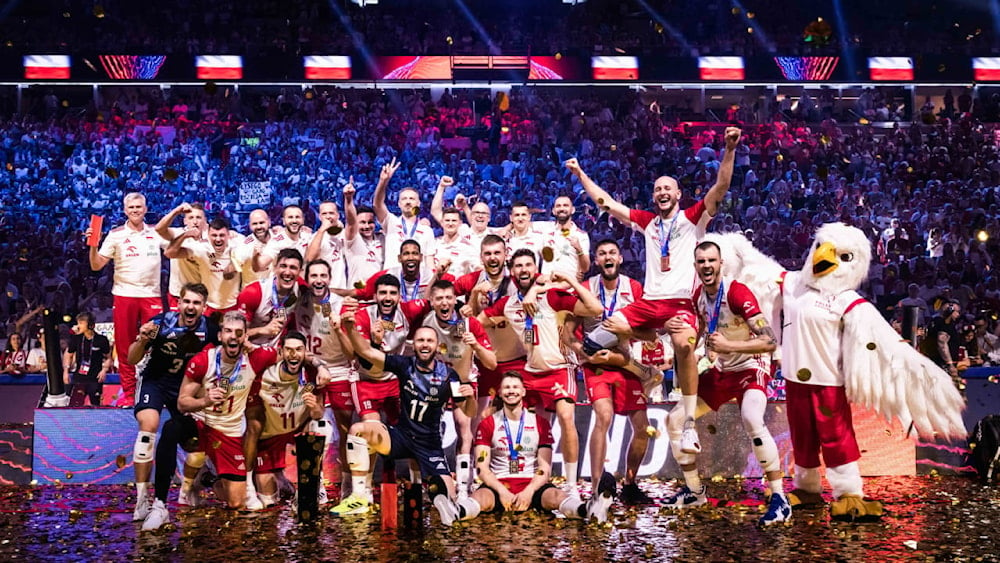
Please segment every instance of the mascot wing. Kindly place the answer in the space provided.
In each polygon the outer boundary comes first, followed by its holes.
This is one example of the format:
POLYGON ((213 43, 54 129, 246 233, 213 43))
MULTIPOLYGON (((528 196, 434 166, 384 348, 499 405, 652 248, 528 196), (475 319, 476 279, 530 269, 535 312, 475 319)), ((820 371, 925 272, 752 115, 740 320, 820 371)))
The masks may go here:
POLYGON ((740 233, 712 233, 707 235, 705 240, 712 241, 719 245, 723 262, 722 274, 725 278, 737 280, 747 286, 756 297, 763 313, 777 336, 780 338, 781 330, 780 312, 781 308, 781 279, 785 269, 776 261, 753 246, 751 242, 740 233))
POLYGON ((842 347, 846 394, 850 401, 866 407, 886 417, 898 417, 905 428, 912 427, 923 437, 965 438, 967 434, 961 415, 965 403, 948 374, 905 342, 899 336, 870 303, 864 302, 850 310, 845 316, 842 347))

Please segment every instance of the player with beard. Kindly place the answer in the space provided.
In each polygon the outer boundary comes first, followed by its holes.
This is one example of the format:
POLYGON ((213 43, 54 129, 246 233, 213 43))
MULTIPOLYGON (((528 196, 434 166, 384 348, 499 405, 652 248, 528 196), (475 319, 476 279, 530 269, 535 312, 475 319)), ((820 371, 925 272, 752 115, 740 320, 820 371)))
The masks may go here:
POLYGON ((590 255, 591 244, 589 234, 576 226, 572 219, 573 215, 576 211, 570 197, 563 195, 555 199, 551 212, 555 220, 551 222, 537 221, 532 221, 532 229, 545 235, 552 241, 549 246, 554 254, 548 271, 559 271, 568 275, 575 276, 581 281, 590 268, 591 264, 590 255), (563 239, 568 244, 562 244, 563 239))
POLYGON ((363 420, 353 425, 347 438, 347 454, 355 492, 365 486, 370 466, 370 452, 381 454, 390 462, 397 459, 411 459, 418 463, 422 472, 429 476, 428 492, 441 517, 442 524, 450 527, 459 513, 455 502, 455 485, 443 450, 441 432, 441 417, 449 399, 459 402, 475 396, 471 384, 461 383, 457 373, 437 358, 439 344, 436 331, 428 327, 417 328, 414 334, 414 357, 387 354, 371 346, 370 341, 357 330, 354 307, 347 306, 342 317, 343 324, 357 355, 375 368, 396 375, 401 408, 398 424, 387 425, 377 420, 363 420))
MULTIPOLYGON (((399 280, 390 274, 385 274, 376 281, 375 303, 362 308, 354 298, 344 298, 344 309, 356 310, 356 318, 352 326, 377 349, 390 354, 405 354, 407 350, 407 341, 412 329, 430 309, 428 302, 421 299, 400 303, 399 280)), ((358 361, 358 379, 352 383, 353 403, 362 421, 380 421, 384 412, 386 420, 391 424, 398 420, 400 407, 399 386, 394 373, 381 370, 381 365, 374 365, 358 355, 356 347, 352 346, 358 361)), ((370 471, 366 479, 360 488, 356 479, 352 479, 352 493, 330 512, 341 517, 367 513, 372 500, 370 471)), ((417 482, 415 475, 412 481, 417 482)))
MULTIPOLYGON (((439 280, 431 288, 431 306, 434 314, 425 316, 423 325, 436 331, 439 343, 439 360, 445 362, 457 372, 463 382, 472 382, 474 388, 477 374, 473 367, 473 358, 486 369, 496 369, 497 361, 487 334, 477 319, 464 317, 456 309, 456 297, 454 284, 445 280, 439 280)), ((453 411, 458 440, 456 447, 456 481, 459 498, 467 496, 472 477, 471 455, 473 434, 471 429, 478 423, 476 404, 472 401, 465 401, 460 409, 454 407, 453 411)))
POLYGON ((421 252, 421 246, 416 240, 406 240, 401 245, 397 265, 381 271, 370 277, 363 288, 356 290, 355 297, 360 300, 371 300, 375 295, 377 280, 384 275, 391 275, 399 279, 401 290, 401 302, 406 302, 417 300, 426 299, 429 286, 437 279, 454 279, 445 273, 451 264, 446 262, 435 269, 428 268, 421 252))
MULTIPOLYGON (((792 509, 783 491, 783 479, 778 448, 764 421, 767 400, 766 390, 771 378, 771 355, 777 348, 776 338, 750 289, 738 281, 723 278, 721 274, 723 263, 719 246, 711 241, 699 243, 694 253, 696 270, 702 285, 695 290, 694 297, 696 307, 705 327, 706 348, 714 365, 700 377, 697 417, 735 398, 740 408, 744 426, 751 441, 753 451, 763 469, 772 492, 768 508, 759 521, 763 526, 790 520, 792 509)), ((683 471, 685 484, 678 493, 668 500, 667 505, 677 509, 706 504, 707 498, 697 470, 696 455, 681 452, 680 441, 684 420, 684 410, 678 406, 668 415, 667 424, 673 456, 683 471)), ((667 327, 671 330, 683 329, 679 322, 673 321, 667 327)))
POLYGON ((343 235, 344 228, 340 221, 340 215, 336 203, 331 201, 325 201, 320 204, 318 209, 321 222, 320 229, 313 237, 305 253, 305 259, 307 263, 321 258, 330 266, 331 276, 329 287, 346 294, 347 284, 346 272, 345 239, 343 235))
POLYGON ((422 224, 419 218, 420 204, 419 192, 411 187, 405 187, 399 192, 397 202, 400 212, 398 216, 391 213, 385 203, 387 186, 400 165, 394 158, 389 164, 383 165, 373 196, 373 205, 375 216, 382 225, 385 236, 385 268, 392 268, 399 265, 403 251, 402 246, 405 241, 416 240, 425 253, 424 258, 427 268, 432 268, 435 245, 434 231, 429 224, 422 224))
POLYGON ((566 494, 550 483, 553 438, 548 421, 525 408, 522 402, 526 393, 523 377, 519 373, 511 371, 503 374, 499 396, 503 408, 478 424, 476 439, 476 456, 482 485, 468 498, 458 500, 459 520, 473 519, 481 512, 525 511, 530 508, 544 512, 557 511, 569 519, 595 518, 600 522, 607 521, 607 512, 613 500, 615 487, 614 477, 603 472, 591 501, 585 504, 576 496, 566 494))
POLYGON ((262 209, 255 209, 249 215, 248 219, 251 233, 242 239, 237 246, 234 256, 241 274, 241 289, 266 276, 268 272, 256 272, 253 267, 253 259, 254 255, 261 253, 271 238, 271 221, 266 211, 262 209))
MULTIPOLYGON (((467 303, 461 311, 464 316, 471 317, 477 316, 483 309, 492 305, 500 298, 515 292, 507 266, 506 243, 499 235, 486 235, 481 245, 480 259, 482 264, 482 269, 459 278, 454 285, 458 296, 468 295, 467 303)), ((492 412, 491 401, 499 390, 500 376, 507 371, 523 371, 526 354, 526 349, 509 322, 502 321, 494 325, 486 324, 484 327, 493 346, 498 365, 492 369, 477 363, 479 373, 478 377, 479 419, 487 416, 492 412)))
MULTIPOLYGON (((628 418, 631 428, 631 439, 626 460, 626 472, 620 498, 627 504, 651 504, 651 499, 636 485, 636 476, 648 446, 648 434, 647 399, 642 380, 626 367, 632 364, 629 343, 624 343, 611 350, 601 350, 589 358, 578 343, 587 334, 616 312, 643 297, 643 287, 637 281, 619 273, 623 259, 617 242, 609 239, 598 243, 595 250, 595 260, 601 272, 585 281, 584 285, 599 298, 603 311, 600 317, 583 318, 576 333, 577 343, 574 347, 580 357, 584 359, 583 368, 587 393, 595 414, 595 424, 590 434, 588 447, 592 476, 603 475, 606 456, 608 435, 614 415, 621 415, 628 418)), ((663 382, 661 377, 654 381, 663 382)))
MULTIPOLYGON (((352 363, 353 351, 345 333, 340 328, 340 314, 344 299, 331 291, 329 287, 331 277, 329 264, 322 260, 315 260, 308 263, 306 269, 306 280, 309 291, 304 293, 303 298, 295 309, 295 325, 306 338, 307 348, 313 359, 318 361, 330 372, 331 382, 324 386, 323 402, 331 408, 340 436, 345 436, 356 409, 353 403, 352 382, 358 377, 352 363)), ((347 498, 350 485, 350 477, 346 470, 345 442, 340 439, 339 450, 342 471, 341 496, 347 498)), ((329 439, 332 435, 332 431, 323 431, 323 435, 329 439)), ((322 430, 333 430, 328 425, 322 425, 322 430)))
MULTIPOLYGON (((206 236, 207 226, 204 207, 200 202, 189 204, 184 202, 176 207, 159 221, 154 228, 159 236, 168 241, 173 241, 184 234, 189 248, 202 247, 207 247, 209 242, 206 236), (183 215, 184 228, 171 228, 170 225, 178 215, 183 215)), ((176 309, 180 290, 186 283, 203 283, 199 266, 195 261, 182 257, 167 256, 170 260, 169 269, 168 292, 168 303, 172 311, 176 309)))
MULTIPOLYGON (((216 496, 232 509, 244 508, 247 495, 247 468, 243 447, 245 412, 248 398, 259 394, 261 373, 278 361, 278 352, 272 347, 256 347, 249 353, 243 352, 247 339, 247 321, 238 311, 231 311, 224 315, 219 337, 220 345, 207 347, 192 358, 186 369, 177 402, 179 410, 184 413, 191 413, 197 422, 199 433, 199 450, 205 453, 216 469, 219 478, 215 484, 216 496)), ((164 524, 168 518, 164 508, 160 513, 164 524)))
POLYGON ((215 312, 223 313, 235 309, 240 291, 240 281, 233 257, 234 248, 230 241, 230 231, 228 222, 222 218, 215 218, 208 226, 208 245, 195 242, 195 237, 200 236, 200 230, 188 229, 172 240, 164 253, 166 257, 180 261, 192 261, 197 265, 200 278, 209 291, 206 310, 206 314, 210 315, 215 312))
MULTIPOLYGON (((218 326, 210 322, 203 314, 208 291, 202 284, 191 284, 182 288, 178 312, 161 313, 140 327, 139 335, 128 349, 127 360, 130 365, 137 365, 149 354, 142 371, 134 411, 139 428, 133 453, 137 500, 132 521, 143 521, 143 530, 159 528, 166 520, 167 515, 165 505, 171 481, 176 469, 177 446, 183 444, 187 450, 198 436, 193 420, 178 410, 178 398, 187 364, 206 344, 217 342, 218 326), (169 410, 171 418, 163 427, 158 444, 156 432, 160 424, 160 414, 165 407, 169 410), (154 450, 156 463, 155 486, 155 502, 148 491, 153 468, 154 450)), ((190 501, 193 480, 204 461, 204 456, 193 453, 188 456, 180 499, 181 504, 195 504, 190 501)))
POLYGON ((346 218, 345 243, 345 250, 348 270, 347 275, 351 286, 356 288, 359 283, 363 285, 371 276, 383 269, 384 257, 385 238, 383 234, 375 232, 375 215, 374 210, 367 206, 355 207, 354 198, 356 191, 352 183, 348 183, 343 189, 345 214, 346 218))
POLYGON ((260 253, 255 253, 252 258, 254 271, 263 272, 271 269, 282 250, 291 248, 297 250, 301 257, 305 254, 313 237, 311 229, 304 227, 303 209, 296 205, 289 205, 282 210, 282 228, 275 234, 271 238, 260 253))
POLYGON ((600 315, 602 310, 600 303, 594 295, 574 278, 555 272, 550 276, 553 283, 568 283, 575 295, 556 289, 549 289, 537 282, 538 266, 533 253, 528 248, 515 251, 511 260, 511 272, 517 294, 502 297, 482 312, 478 318, 486 326, 508 321, 528 351, 524 371, 529 406, 555 412, 561 431, 561 451, 570 494, 578 495, 576 485, 578 474, 579 438, 575 425, 576 379, 574 369, 564 353, 560 331, 567 313, 580 318, 600 315))
MULTIPOLYGON (((685 210, 680 208, 681 189, 677 180, 663 175, 653 182, 653 200, 656 213, 631 209, 614 199, 584 173, 576 159, 568 159, 564 165, 578 179, 590 198, 617 219, 644 233, 646 260, 645 296, 613 315, 626 322, 631 329, 661 329, 668 320, 678 317, 689 326, 685 329, 671 332, 675 369, 682 392, 682 404, 686 416, 681 447, 685 453, 697 453, 701 449, 694 421, 697 409, 698 375, 694 350, 697 339, 697 320, 690 297, 696 282, 694 267, 687 257, 692 255, 695 247, 704 236, 708 225, 728 191, 733 171, 735 152, 741 133, 740 128, 728 127, 725 133, 726 150, 715 183, 700 201, 685 210)), ((589 334, 584 346, 588 354, 616 345, 620 338, 631 338, 631 333, 615 334, 602 326, 589 334)))
MULTIPOLYGON (((323 404, 321 400, 329 374, 325 367, 313 365, 307 361, 307 337, 300 333, 291 331, 282 338, 280 351, 273 364, 263 367, 258 395, 248 398, 246 413, 248 424, 244 444, 244 456, 247 461, 247 478, 246 507, 251 510, 265 508, 278 502, 278 475, 284 471, 287 446, 294 442, 295 435, 303 431, 312 431, 323 416, 323 404), (260 431, 251 434, 249 421, 261 422, 260 431)), ((326 504, 326 489, 320 486, 320 504, 326 504)))
POLYGON ((466 198, 462 193, 455 197, 455 207, 464 213, 468 221, 468 225, 463 224, 460 230, 460 235, 468 236, 474 248, 479 248, 485 237, 491 234, 497 234, 497 230, 489 226, 491 218, 491 211, 489 205, 479 200, 470 207, 469 206, 466 198))
POLYGON ((273 345, 277 343, 291 315, 291 309, 299 299, 299 277, 302 266, 302 256, 298 250, 287 247, 278 253, 273 274, 249 285, 241 291, 237 299, 237 308, 246 317, 249 327, 247 338, 253 343, 259 345, 273 345))

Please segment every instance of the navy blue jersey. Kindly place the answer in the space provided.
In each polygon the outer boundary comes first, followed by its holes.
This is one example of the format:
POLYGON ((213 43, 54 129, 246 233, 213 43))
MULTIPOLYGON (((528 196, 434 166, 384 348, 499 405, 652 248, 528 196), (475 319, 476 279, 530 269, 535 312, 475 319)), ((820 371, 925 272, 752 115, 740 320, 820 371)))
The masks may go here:
POLYGON ((386 354, 384 370, 397 375, 400 386, 400 416, 397 428, 407 431, 412 437, 425 440, 430 444, 440 444, 441 440, 440 424, 444 408, 451 396, 451 382, 460 382, 458 374, 444 363, 436 360, 434 371, 426 372, 417 368, 417 361, 415 357, 386 354))
POLYGON ((208 344, 218 344, 219 327, 203 315, 193 328, 178 326, 179 314, 175 312, 166 312, 153 317, 152 321, 160 327, 156 338, 147 345, 147 349, 151 350, 149 359, 140 375, 147 380, 159 379, 176 380, 179 384, 182 380, 188 361, 208 344))

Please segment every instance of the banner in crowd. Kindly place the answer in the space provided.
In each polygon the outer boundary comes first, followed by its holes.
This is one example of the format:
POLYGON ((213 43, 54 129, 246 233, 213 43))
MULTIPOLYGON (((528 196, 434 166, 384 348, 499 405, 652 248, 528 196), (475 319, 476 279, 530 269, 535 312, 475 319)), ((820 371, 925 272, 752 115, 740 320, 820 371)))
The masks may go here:
POLYGON ((239 201, 241 205, 266 205, 270 203, 271 193, 270 181, 242 181, 239 186, 239 201))

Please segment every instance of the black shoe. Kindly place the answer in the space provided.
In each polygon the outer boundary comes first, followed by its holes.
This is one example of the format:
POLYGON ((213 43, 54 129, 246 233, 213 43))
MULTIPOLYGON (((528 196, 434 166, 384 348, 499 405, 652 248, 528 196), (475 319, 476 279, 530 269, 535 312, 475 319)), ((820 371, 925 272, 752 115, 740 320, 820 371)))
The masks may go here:
POLYGON ((656 503, 651 498, 634 483, 627 483, 623 485, 618 497, 624 504, 633 506, 638 505, 651 505, 656 503))

